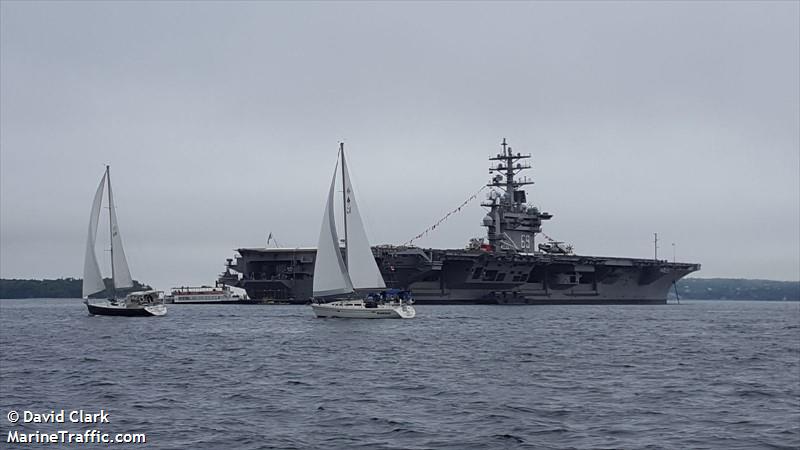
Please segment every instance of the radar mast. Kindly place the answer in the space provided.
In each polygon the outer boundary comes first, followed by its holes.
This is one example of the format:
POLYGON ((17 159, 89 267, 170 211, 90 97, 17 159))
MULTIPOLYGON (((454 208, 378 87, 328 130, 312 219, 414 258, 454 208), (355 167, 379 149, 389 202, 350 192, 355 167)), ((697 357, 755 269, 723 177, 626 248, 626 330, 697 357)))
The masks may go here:
POLYGON ((541 232, 542 221, 551 219, 552 215, 546 212, 540 212, 538 208, 527 204, 526 192, 521 188, 535 183, 528 177, 517 177, 522 172, 532 166, 523 160, 532 158, 530 154, 514 153, 504 138, 501 144, 502 152, 490 158, 489 173, 493 175, 487 186, 495 189, 490 192, 486 201, 481 205, 491 209, 483 220, 483 226, 487 227, 487 237, 493 251, 506 251, 532 253, 535 248, 535 234, 541 232))

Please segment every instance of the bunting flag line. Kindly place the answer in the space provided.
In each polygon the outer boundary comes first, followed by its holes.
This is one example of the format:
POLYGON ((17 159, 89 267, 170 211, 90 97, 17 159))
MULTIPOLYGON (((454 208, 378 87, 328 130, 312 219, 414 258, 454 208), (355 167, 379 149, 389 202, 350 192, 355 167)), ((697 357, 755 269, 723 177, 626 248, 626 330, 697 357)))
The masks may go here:
POLYGON ((427 228, 422 232, 400 245, 403 246, 410 245, 416 240, 418 240, 425 236, 430 232, 434 230, 451 216, 459 212, 468 204, 472 201, 476 199, 477 197, 487 186, 484 185, 476 192, 459 205, 458 207, 448 213, 431 226, 427 228))
POLYGON ((561 242, 556 240, 550 237, 543 232, 540 232, 540 234, 544 237, 550 242, 561 242))

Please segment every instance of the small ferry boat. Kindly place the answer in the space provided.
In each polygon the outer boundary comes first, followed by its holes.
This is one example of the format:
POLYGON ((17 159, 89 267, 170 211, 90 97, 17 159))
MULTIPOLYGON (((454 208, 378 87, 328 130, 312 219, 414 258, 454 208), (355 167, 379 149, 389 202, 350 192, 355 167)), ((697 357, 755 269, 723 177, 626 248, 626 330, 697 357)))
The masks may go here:
POLYGON ((171 294, 166 297, 167 302, 177 304, 209 304, 238 303, 249 302, 245 294, 234 293, 230 287, 226 285, 221 286, 177 287, 172 289, 171 294))

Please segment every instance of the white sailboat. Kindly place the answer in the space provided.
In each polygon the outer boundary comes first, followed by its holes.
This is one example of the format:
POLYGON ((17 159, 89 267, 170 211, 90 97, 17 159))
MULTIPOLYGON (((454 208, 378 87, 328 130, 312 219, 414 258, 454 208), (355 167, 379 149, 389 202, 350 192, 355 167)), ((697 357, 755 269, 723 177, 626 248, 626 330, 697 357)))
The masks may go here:
POLYGON ((159 291, 151 290, 130 293, 124 299, 116 299, 116 288, 127 288, 133 286, 132 279, 123 248, 115 211, 110 178, 110 168, 106 165, 106 169, 94 197, 90 218, 85 257, 82 293, 90 314, 97 315, 136 316, 163 316, 166 312, 166 308, 159 296, 159 291), (106 182, 108 186, 108 200, 111 252, 111 279, 112 283, 111 294, 108 299, 90 299, 89 295, 106 290, 95 252, 98 225, 103 195, 106 182))
POLYGON ((398 318, 406 319, 415 317, 415 311, 409 293, 385 291, 378 294, 370 294, 366 299, 357 297, 356 290, 382 290, 386 287, 371 250, 357 206, 345 159, 343 144, 341 143, 336 167, 329 190, 319 238, 313 276, 313 301, 311 307, 317 317, 334 318, 367 318, 371 319, 398 318), (334 210, 334 193, 340 160, 342 169, 345 251, 343 257, 336 228, 334 210))

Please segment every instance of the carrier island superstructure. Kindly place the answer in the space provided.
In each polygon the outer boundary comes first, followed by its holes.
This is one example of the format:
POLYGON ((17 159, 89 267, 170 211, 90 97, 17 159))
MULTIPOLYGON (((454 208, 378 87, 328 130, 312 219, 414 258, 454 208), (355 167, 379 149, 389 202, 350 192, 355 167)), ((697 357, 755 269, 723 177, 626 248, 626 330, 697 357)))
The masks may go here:
MULTIPOLYGON (((537 234, 542 234, 542 222, 551 219, 552 215, 528 204, 524 187, 533 183, 531 179, 519 175, 530 168, 530 154, 514 153, 503 139, 501 152, 491 157, 489 192, 483 205, 488 211, 482 222, 486 230, 486 238, 472 239, 464 249, 438 249, 387 245, 373 246, 373 252, 387 286, 411 290, 419 304, 664 304, 675 282, 686 275, 700 269, 700 264, 671 262, 655 259, 580 255, 573 253, 571 246, 550 240, 536 245, 537 234)), ((250 298, 281 302, 306 303, 311 296, 315 248, 240 248, 235 258, 228 259, 225 272, 220 276, 220 282, 245 289, 250 298)))

